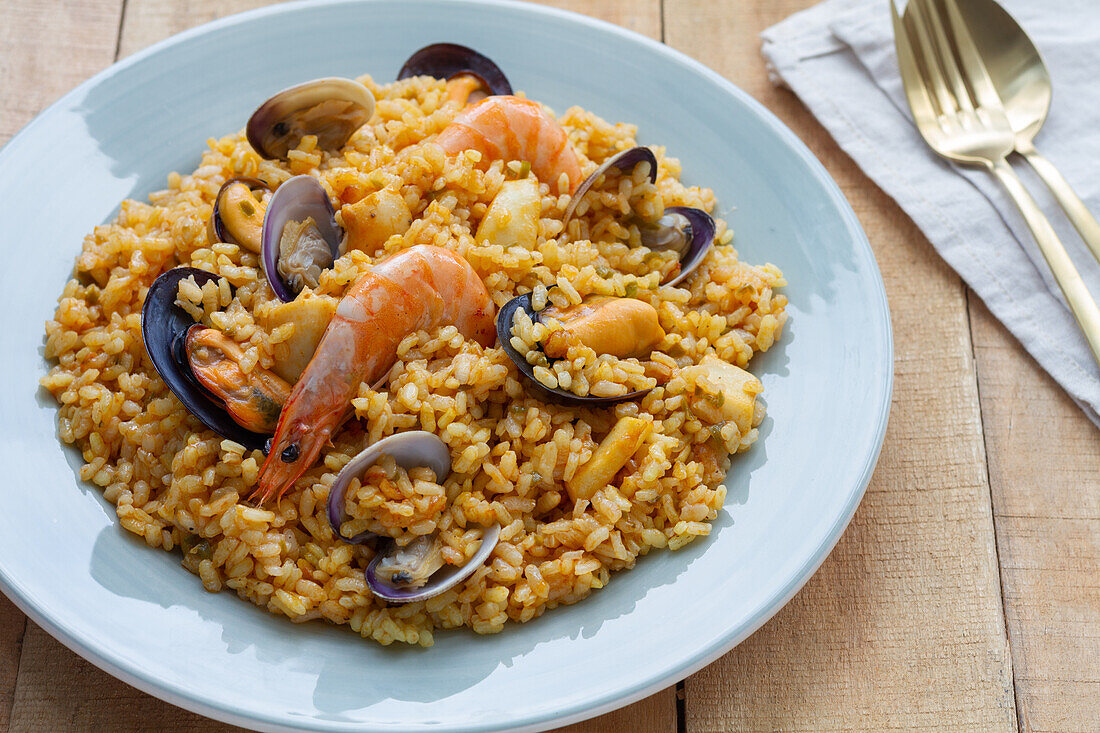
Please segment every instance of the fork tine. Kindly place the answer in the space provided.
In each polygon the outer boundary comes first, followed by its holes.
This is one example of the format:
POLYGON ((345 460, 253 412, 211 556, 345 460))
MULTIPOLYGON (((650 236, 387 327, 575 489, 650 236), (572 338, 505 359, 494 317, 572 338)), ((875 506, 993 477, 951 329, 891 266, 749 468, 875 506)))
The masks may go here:
POLYGON ((993 85, 987 69, 969 31, 968 27, 960 12, 956 0, 943 0, 948 21, 951 27, 959 57, 968 83, 979 106, 990 107, 1002 107, 1003 103, 993 85))
POLYGON ((953 94, 948 81, 949 76, 953 81, 962 81, 956 67, 953 75, 945 68, 945 63, 954 63, 949 48, 943 56, 938 52, 929 27, 931 22, 926 15, 934 15, 934 11, 930 13, 921 0, 911 0, 903 19, 906 26, 916 38, 916 44, 924 61, 925 80, 931 88, 943 114, 950 115, 959 111, 964 102, 969 106, 969 97, 964 93, 960 99, 953 94))
POLYGON ((919 121, 924 118, 933 119, 937 116, 926 86, 921 80, 923 75, 912 48, 908 34, 898 13, 894 0, 890 0, 890 4, 895 42, 895 46, 904 87, 909 104, 919 128, 919 121))
POLYGON ((914 0, 920 10, 926 26, 930 33, 933 44, 941 60, 946 79, 960 107, 966 110, 973 110, 974 106, 971 97, 959 68, 955 53, 945 31, 942 14, 936 0, 914 0))

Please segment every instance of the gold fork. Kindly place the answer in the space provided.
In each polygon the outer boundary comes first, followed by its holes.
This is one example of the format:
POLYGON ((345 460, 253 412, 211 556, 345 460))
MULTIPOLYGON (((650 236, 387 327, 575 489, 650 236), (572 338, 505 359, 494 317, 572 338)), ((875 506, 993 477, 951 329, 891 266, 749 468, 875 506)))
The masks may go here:
MULTIPOLYGON (((1100 363, 1100 310, 1050 224, 1007 161, 1007 156, 1014 150, 1014 134, 999 98, 986 78, 965 78, 959 67, 960 62, 969 70, 981 62, 972 43, 957 42, 959 57, 949 40, 941 12, 933 0, 910 0, 904 20, 899 17, 894 0, 890 0, 896 47, 904 89, 918 129, 927 144, 937 153, 952 162, 983 167, 1002 183, 1022 214, 1083 332, 1095 359, 1100 363)), ((956 39, 970 37, 953 0, 944 0, 949 24, 956 39)))

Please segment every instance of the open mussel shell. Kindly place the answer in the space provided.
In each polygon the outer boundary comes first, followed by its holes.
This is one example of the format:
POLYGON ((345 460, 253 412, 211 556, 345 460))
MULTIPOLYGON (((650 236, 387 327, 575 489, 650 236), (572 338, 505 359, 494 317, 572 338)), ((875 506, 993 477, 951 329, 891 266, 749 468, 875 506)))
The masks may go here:
POLYGON ((670 226, 676 229, 679 237, 685 240, 683 247, 677 247, 680 252, 680 270, 677 275, 661 285, 676 286, 696 269, 703 261, 713 245, 715 240, 716 226, 712 216, 694 207, 666 207, 664 214, 658 222, 658 226, 670 226))
POLYGON ((585 195, 598 180, 611 168, 617 168, 625 173, 631 171, 642 162, 649 162, 649 176, 651 184, 656 181, 658 164, 654 153, 648 147, 638 146, 620 152, 607 159, 579 185, 572 195, 563 217, 563 230, 574 214, 577 207, 585 195))
POLYGON ((528 382, 531 392, 541 400, 563 405, 580 406, 602 406, 641 398, 651 390, 641 390, 614 397, 581 396, 565 390, 548 388, 537 380, 534 374, 534 368, 511 344, 513 321, 517 309, 523 309, 533 321, 538 321, 540 315, 531 306, 531 294, 527 293, 514 298, 499 309, 496 322, 498 341, 500 345, 528 382))
POLYGON ((398 73, 397 81, 416 76, 430 76, 435 78, 448 80, 459 75, 468 74, 477 78, 491 95, 512 95, 513 91, 509 82, 499 67, 487 57, 468 47, 451 43, 437 43, 422 48, 414 53, 404 64, 398 73))
POLYGON ((264 272, 276 296, 285 303, 294 300, 298 293, 279 274, 278 267, 281 240, 284 228, 291 221, 304 221, 311 217, 330 248, 333 260, 338 259, 343 233, 335 219, 335 211, 325 190, 316 179, 308 175, 299 175, 289 179, 279 186, 269 201, 263 223, 261 253, 264 272))
POLYGON ((215 401, 199 384, 192 372, 184 351, 184 339, 188 330, 196 324, 190 315, 176 304, 179 282, 192 276, 200 287, 208 281, 215 281, 219 278, 210 272, 190 267, 180 267, 165 272, 156 279, 148 291, 142 309, 141 327, 145 347, 159 375, 187 410, 209 429, 250 449, 263 449, 268 436, 247 430, 236 423, 220 403, 215 401))
POLYGON ((239 183, 245 184, 253 191, 261 190, 272 191, 271 186, 259 179, 245 176, 240 176, 227 179, 219 190, 214 203, 211 216, 208 223, 208 230, 212 240, 240 245, 241 243, 234 238, 225 224, 222 215, 223 200, 226 192, 233 185, 239 183))
POLYGON ((466 579, 485 562, 497 543, 500 529, 498 524, 485 530, 480 547, 471 560, 461 566, 445 566, 433 574, 425 585, 415 588, 403 588, 389 583, 375 572, 382 559, 397 548, 392 540, 383 540, 369 531, 346 539, 339 530, 346 520, 346 491, 353 480, 362 477, 367 470, 385 455, 392 457, 397 464, 407 469, 422 466, 430 467, 442 483, 450 472, 451 465, 449 448, 437 435, 424 431, 410 431, 390 436, 377 442, 360 452, 341 470, 331 488, 326 508, 329 521, 337 538, 349 544, 382 544, 378 552, 368 565, 365 575, 368 585, 377 596, 389 602, 400 603, 422 600, 442 593, 466 579))
POLYGON ((262 104, 252 115, 246 126, 246 136, 252 147, 264 158, 285 160, 290 150, 295 149, 305 135, 317 135, 318 147, 332 151, 343 146, 355 131, 367 123, 373 114, 375 103, 373 95, 365 86, 354 80, 337 77, 325 77, 282 90, 262 104))

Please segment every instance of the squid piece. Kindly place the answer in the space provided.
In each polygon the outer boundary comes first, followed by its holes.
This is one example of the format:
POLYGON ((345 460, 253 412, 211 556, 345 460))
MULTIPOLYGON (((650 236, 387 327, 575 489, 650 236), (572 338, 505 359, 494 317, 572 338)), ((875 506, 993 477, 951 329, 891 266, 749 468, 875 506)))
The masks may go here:
POLYGON ((272 345, 273 366, 272 371, 289 383, 296 383, 312 358, 323 335, 336 310, 339 301, 335 297, 314 294, 308 290, 289 303, 273 302, 266 305, 258 314, 259 323, 269 334, 287 323, 295 324, 293 332, 286 340, 272 345))
POLYGON ((523 179, 505 182, 489 207, 478 228, 475 237, 478 244, 500 245, 504 247, 519 246, 531 250, 535 247, 537 240, 539 219, 541 212, 541 200, 538 183, 535 179, 529 177, 523 179))
POLYGON ((752 426, 756 396, 763 391, 763 386, 759 379, 747 371, 709 354, 699 364, 683 370, 685 376, 698 380, 700 378, 716 390, 715 409, 722 420, 734 422, 742 434, 748 433, 752 426))
POLYGON ((566 482, 566 488, 574 502, 583 499, 589 499, 600 489, 607 486, 643 444, 652 430, 652 422, 641 418, 627 416, 620 419, 599 445, 587 462, 578 468, 570 481, 566 482))
POLYGON ((368 195, 356 203, 343 207, 340 216, 347 235, 346 246, 348 250, 359 250, 372 254, 379 250, 391 236, 404 234, 412 225, 412 214, 403 196, 397 191, 387 188, 368 195))

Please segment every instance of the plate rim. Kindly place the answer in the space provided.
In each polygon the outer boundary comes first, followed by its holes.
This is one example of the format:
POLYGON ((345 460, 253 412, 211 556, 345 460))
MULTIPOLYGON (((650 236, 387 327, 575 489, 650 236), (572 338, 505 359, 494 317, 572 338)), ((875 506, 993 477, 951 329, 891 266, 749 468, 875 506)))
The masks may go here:
MULTIPOLYGON (((716 84, 761 119, 806 166, 816 182, 821 184, 836 207, 856 253, 864 257, 871 268, 875 293, 875 316, 881 321, 884 344, 873 445, 864 460, 863 470, 848 493, 843 510, 835 519, 822 543, 752 615, 748 623, 695 654, 689 662, 653 675, 627 688, 605 693, 592 702, 573 706, 563 712, 543 714, 512 727, 480 727, 476 730, 540 731, 589 719, 636 702, 702 669, 733 649, 778 613, 813 576, 838 543, 859 506, 876 467, 885 438, 894 387, 894 341, 888 301, 880 269, 868 239, 849 201, 812 151, 778 116, 728 79, 677 49, 621 26, 583 14, 519 0, 449 0, 455 4, 488 8, 499 7, 539 16, 549 16, 584 25, 632 41, 716 84)), ((245 712, 231 703, 212 704, 164 681, 144 676, 132 661, 90 644, 53 622, 0 562, 0 589, 24 614, 70 650, 125 683, 176 706, 222 722, 263 731, 344 730, 362 727, 348 722, 303 720, 300 726, 274 716, 261 718, 245 712)), ((305 7, 371 4, 379 0, 294 0, 228 15, 176 33, 108 66, 58 98, 13 135, 0 149, 0 167, 15 148, 53 112, 105 80, 170 47, 221 28, 246 23, 262 17, 295 12, 305 7)), ((419 0, 405 0, 407 5, 416 5, 419 0)))

